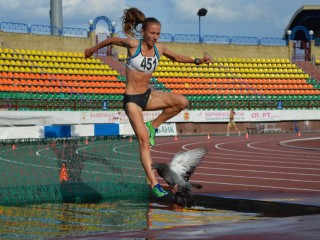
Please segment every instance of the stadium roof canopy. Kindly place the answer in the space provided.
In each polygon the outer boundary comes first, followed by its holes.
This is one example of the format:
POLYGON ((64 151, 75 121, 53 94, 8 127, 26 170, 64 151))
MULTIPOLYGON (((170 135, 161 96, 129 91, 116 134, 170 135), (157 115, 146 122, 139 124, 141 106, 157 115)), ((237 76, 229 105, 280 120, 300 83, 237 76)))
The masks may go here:
POLYGON ((292 17, 290 21, 285 30, 283 37, 284 39, 288 39, 288 35, 286 31, 291 30, 291 34, 290 39, 295 40, 302 40, 306 41, 310 40, 311 35, 310 37, 309 31, 312 30, 314 34, 313 38, 320 38, 320 5, 305 5, 298 9, 292 17))

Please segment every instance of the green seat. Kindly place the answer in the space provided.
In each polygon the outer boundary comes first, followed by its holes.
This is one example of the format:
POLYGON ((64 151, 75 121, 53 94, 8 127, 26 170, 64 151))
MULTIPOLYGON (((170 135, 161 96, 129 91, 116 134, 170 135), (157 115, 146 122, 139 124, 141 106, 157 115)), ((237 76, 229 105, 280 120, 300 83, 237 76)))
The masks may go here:
POLYGON ((208 95, 207 98, 208 101, 216 101, 217 100, 217 96, 216 98, 217 95, 208 95))
POLYGON ((189 101, 195 101, 196 99, 194 95, 189 95, 189 101))
POLYGON ((110 94, 108 100, 112 101, 115 100, 115 95, 114 94, 110 94))
POLYGON ((220 109, 221 107, 220 106, 220 102, 216 100, 209 102, 212 104, 210 105, 212 109, 220 109))
POLYGON ((199 102, 195 102, 192 104, 192 108, 195 110, 199 110, 200 108, 200 103, 199 102))
POLYGON ((49 93, 42 93, 41 96, 42 101, 43 100, 48 99, 48 97, 49 93))
POLYGON ((104 99, 104 95, 102 94, 98 94, 98 100, 100 100, 100 101, 104 99))
POLYGON ((29 92, 25 92, 24 94, 23 92, 23 99, 30 99, 31 95, 29 92))
POLYGON ((6 95, 7 98, 10 99, 15 99, 16 94, 14 93, 16 92, 8 92, 6 95))
POLYGON ((120 94, 118 96, 117 94, 116 100, 121 101, 123 100, 123 96, 124 95, 120 94))

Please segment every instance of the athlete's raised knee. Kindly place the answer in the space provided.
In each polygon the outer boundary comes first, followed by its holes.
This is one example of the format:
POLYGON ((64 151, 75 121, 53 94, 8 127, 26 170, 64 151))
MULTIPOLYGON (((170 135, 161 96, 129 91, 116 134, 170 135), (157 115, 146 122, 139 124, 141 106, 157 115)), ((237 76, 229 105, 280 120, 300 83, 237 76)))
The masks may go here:
POLYGON ((180 109, 178 110, 182 110, 181 111, 185 109, 185 107, 186 109, 189 103, 187 98, 181 95, 180 95, 178 99, 177 97, 176 103, 176 107, 180 109))

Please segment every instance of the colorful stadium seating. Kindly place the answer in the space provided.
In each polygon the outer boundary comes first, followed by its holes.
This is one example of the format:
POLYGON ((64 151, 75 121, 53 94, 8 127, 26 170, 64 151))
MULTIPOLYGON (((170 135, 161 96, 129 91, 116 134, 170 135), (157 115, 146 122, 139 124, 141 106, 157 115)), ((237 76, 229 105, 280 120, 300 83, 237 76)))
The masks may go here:
MULTIPOLYGON (((189 109, 227 109, 231 107, 243 109, 277 109, 277 102, 281 99, 285 108, 319 108, 319 96, 320 84, 287 59, 268 59, 218 58, 208 65, 183 64, 171 61, 163 56, 160 60, 159 65, 150 82, 152 87, 156 90, 174 92, 185 95, 190 103, 189 109)), ((108 101, 108 108, 112 110, 118 110, 122 108, 122 94, 125 89, 125 77, 120 75, 118 71, 113 69, 98 58, 84 58, 83 53, 46 51, 19 49, 0 48, 0 108, 19 110, 102 110, 102 101, 108 101)), ((123 63, 127 56, 119 54, 118 59, 123 63)))
POLYGON ((115 70, 110 68, 107 64, 103 64, 99 58, 90 58, 86 59, 82 53, 43 51, 18 49, 0 48, 0 97, 2 102, 1 107, 5 108, 4 100, 15 109, 34 109, 38 110, 43 109, 48 109, 57 110, 61 109, 74 110, 76 106, 68 102, 68 100, 85 101, 90 101, 90 106, 79 101, 76 105, 78 110, 85 109, 101 109, 101 100, 108 100, 109 95, 114 95, 121 96, 125 88, 125 83, 118 79, 119 73, 115 70), (47 100, 47 107, 43 101, 40 103, 34 100, 47 100), (51 98, 55 101, 61 101, 60 104, 50 102, 51 98))
POLYGON ((158 81, 158 85, 173 92, 186 95, 191 103, 190 109, 223 109, 233 107, 246 109, 251 108, 276 108, 279 100, 284 101, 286 107, 294 108, 298 107, 305 108, 309 108, 318 107, 317 97, 319 93, 318 84, 299 68, 294 64, 290 63, 288 59, 255 59, 223 58, 213 59, 213 63, 207 65, 183 64, 170 61, 164 57, 161 60, 158 68, 154 75, 158 81), (301 98, 289 98, 292 96, 301 96, 301 98), (292 104, 298 100, 300 104, 292 104), (220 96, 220 98, 215 98, 211 96, 220 96))

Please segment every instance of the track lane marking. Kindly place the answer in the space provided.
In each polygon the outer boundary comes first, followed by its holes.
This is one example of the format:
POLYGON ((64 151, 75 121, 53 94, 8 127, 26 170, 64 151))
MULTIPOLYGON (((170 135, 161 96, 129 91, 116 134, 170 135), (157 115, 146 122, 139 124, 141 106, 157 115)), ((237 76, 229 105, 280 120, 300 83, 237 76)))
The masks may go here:
MULTIPOLYGON (((247 187, 264 188, 275 189, 292 190, 301 191, 316 192, 320 192, 320 190, 315 189, 299 188, 284 187, 278 186, 261 185, 247 184, 232 183, 222 182, 216 182, 208 181, 194 180, 190 180, 190 182, 202 183, 216 185, 221 185, 238 186, 247 187)), ((158 177, 156 178, 163 181, 164 181, 162 178, 158 177)))

